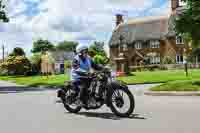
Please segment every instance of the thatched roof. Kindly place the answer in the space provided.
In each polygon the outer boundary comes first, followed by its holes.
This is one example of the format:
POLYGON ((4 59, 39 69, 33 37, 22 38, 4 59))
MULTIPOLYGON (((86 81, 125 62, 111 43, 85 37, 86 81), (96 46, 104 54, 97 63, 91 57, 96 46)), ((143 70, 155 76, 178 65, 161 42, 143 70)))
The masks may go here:
POLYGON ((146 17, 141 19, 129 20, 128 22, 120 24, 113 32, 109 45, 111 46, 119 44, 119 37, 122 35, 124 37, 124 41, 127 43, 132 43, 136 41, 142 40, 142 41, 154 39, 158 39, 161 40, 165 38, 168 32, 169 27, 168 20, 169 22, 169 17, 167 16, 162 16, 160 17, 146 17))

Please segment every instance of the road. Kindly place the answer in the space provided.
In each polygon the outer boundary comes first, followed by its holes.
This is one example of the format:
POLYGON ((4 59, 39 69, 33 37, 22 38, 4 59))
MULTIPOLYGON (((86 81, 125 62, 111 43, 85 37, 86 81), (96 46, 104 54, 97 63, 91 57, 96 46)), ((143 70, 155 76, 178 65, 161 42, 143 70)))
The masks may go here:
MULTIPOLYGON (((136 104, 135 112, 131 118, 118 118, 113 115, 107 107, 104 107, 101 109, 93 111, 87 111, 83 110, 78 114, 71 114, 65 111, 61 103, 59 103, 56 97, 56 91, 52 90, 38 91, 28 91, 20 92, 20 91, 5 93, 0 94, 0 131, 3 133, 72 133, 108 133, 106 132, 115 133, 162 133, 199 133, 200 129, 200 119, 199 115, 200 111, 200 97, 159 97, 145 96, 141 93, 150 86, 148 85, 139 85, 135 86, 130 86, 131 90, 135 94, 136 104)), ((9 90, 14 86, 11 83, 9 90)), ((4 83, 4 87, 0 87, 0 90, 5 87, 4 83)))

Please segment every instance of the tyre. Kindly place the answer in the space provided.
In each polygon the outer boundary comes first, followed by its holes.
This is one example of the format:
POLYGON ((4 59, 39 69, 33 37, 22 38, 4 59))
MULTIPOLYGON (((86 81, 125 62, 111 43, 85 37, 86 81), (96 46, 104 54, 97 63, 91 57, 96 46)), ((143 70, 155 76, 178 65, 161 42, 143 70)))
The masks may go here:
POLYGON ((135 106, 134 96, 132 94, 128 89, 124 88, 118 88, 114 90, 113 90, 109 98, 109 103, 111 111, 117 116, 122 117, 128 117, 133 113, 135 106), (127 107, 126 104, 129 104, 127 107), (125 111, 121 110, 124 109, 125 111), (124 101, 127 100, 129 101, 124 101))
POLYGON ((78 113, 81 109, 82 108, 75 103, 77 100, 73 93, 72 92, 74 91, 70 89, 70 88, 66 90, 65 95, 61 97, 62 102, 66 110, 71 113, 78 113))

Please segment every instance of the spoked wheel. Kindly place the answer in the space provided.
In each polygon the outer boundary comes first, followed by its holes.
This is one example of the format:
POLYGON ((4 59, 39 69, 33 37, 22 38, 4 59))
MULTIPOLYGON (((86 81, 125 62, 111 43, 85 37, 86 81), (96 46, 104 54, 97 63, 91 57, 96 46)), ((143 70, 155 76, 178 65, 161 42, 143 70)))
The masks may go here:
POLYGON ((68 88, 64 96, 64 97, 61 98, 63 103, 66 110, 72 113, 78 113, 81 109, 80 105, 79 107, 77 103, 78 100, 73 92, 73 90, 69 89, 68 88))
POLYGON ((110 97, 110 107, 113 113, 114 113, 118 116, 123 117, 127 117, 131 115, 133 113, 135 106, 134 98, 130 91, 128 89, 118 88, 120 89, 115 89, 112 93, 112 95, 110 97))

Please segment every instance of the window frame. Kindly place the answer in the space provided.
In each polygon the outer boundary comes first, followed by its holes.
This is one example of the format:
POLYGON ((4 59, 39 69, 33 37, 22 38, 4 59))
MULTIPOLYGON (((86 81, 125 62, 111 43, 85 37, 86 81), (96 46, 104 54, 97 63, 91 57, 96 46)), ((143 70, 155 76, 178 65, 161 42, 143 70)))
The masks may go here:
POLYGON ((182 6, 186 6, 186 2, 185 2, 182 0, 177 1, 179 2, 179 6, 182 7, 182 6))
POLYGON ((150 48, 160 48, 160 41, 158 40, 150 40, 150 48))
POLYGON ((183 44, 184 44, 184 40, 183 37, 179 36, 176 36, 176 44, 180 45, 183 44), (179 40, 180 39, 182 40, 179 40))
POLYGON ((176 54, 176 63, 179 64, 183 64, 184 61, 183 56, 182 54, 176 54))
POLYGON ((142 49, 142 42, 138 41, 134 43, 136 44, 134 45, 135 47, 135 49, 142 49))
POLYGON ((160 56, 153 56, 148 58, 150 58, 150 64, 160 64, 161 63, 161 59, 160 56))

